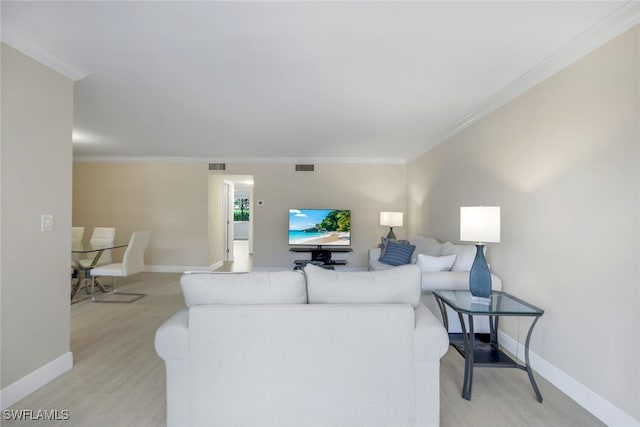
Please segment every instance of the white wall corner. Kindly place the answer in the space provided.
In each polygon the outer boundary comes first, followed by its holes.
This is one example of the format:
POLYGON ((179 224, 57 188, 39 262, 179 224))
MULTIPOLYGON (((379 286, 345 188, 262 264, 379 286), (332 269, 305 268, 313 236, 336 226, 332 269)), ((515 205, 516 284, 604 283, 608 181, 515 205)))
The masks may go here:
POLYGON ((28 35, 13 25, 2 19, 1 24, 0 40, 15 49, 21 52, 25 55, 45 65, 63 75, 73 81, 77 81, 82 79, 88 75, 89 71, 64 59, 60 56, 49 51, 43 48, 28 35))
MULTIPOLYGON (((595 392, 579 382, 560 369, 550 363, 535 353, 530 351, 530 358, 531 366, 535 372, 534 375, 538 374, 547 380, 608 426, 611 427, 640 427, 640 420, 635 419, 625 412, 595 392)), ((525 351, 524 346, 503 332, 499 330, 499 343, 510 353, 524 357, 525 351)))
POLYGON ((0 395, 0 407, 2 411, 40 388, 49 382, 73 368, 73 356, 70 351, 64 354, 1 390, 0 395))

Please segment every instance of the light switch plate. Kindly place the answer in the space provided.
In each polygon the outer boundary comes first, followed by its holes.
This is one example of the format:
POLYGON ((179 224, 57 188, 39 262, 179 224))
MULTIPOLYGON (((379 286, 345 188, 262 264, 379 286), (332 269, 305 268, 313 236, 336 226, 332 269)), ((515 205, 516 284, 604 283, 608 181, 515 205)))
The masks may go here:
POLYGON ((53 231, 53 215, 49 214, 42 214, 41 217, 41 232, 49 232, 53 231))

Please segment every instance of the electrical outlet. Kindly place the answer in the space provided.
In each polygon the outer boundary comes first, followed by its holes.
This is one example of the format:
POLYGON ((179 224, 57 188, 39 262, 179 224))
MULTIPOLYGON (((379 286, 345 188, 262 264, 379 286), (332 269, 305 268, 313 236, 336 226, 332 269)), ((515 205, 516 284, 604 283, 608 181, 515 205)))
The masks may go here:
POLYGON ((42 214, 41 217, 41 232, 52 232, 53 230, 53 215, 49 214, 42 214))

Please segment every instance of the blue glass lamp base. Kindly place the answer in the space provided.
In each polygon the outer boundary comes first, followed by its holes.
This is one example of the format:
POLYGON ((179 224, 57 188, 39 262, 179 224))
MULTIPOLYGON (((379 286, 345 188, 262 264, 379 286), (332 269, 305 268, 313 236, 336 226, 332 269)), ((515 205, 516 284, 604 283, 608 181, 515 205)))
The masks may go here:
POLYGON ((476 244, 477 252, 470 272, 469 281, 469 286, 471 294, 475 297, 482 298, 490 298, 492 286, 491 283, 491 275, 484 256, 484 245, 480 244, 476 244))

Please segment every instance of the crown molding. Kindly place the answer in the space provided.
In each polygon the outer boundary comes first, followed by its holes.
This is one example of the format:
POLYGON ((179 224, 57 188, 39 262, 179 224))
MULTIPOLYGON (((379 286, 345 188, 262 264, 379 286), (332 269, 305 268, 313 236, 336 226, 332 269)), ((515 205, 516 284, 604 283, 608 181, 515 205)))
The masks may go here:
POLYGON ((81 67, 73 64, 50 52, 44 49, 26 33, 2 19, 1 24, 0 41, 6 44, 63 75, 73 81, 77 81, 87 76, 90 72, 81 67))
POLYGON ((640 1, 629 1, 593 27, 571 41, 566 45, 546 58, 541 62, 506 86, 434 137, 424 146, 408 155, 406 161, 408 163, 465 129, 553 75, 640 23, 640 1))
POLYGON ((81 163, 85 162, 108 163, 217 163, 255 163, 259 164, 272 163, 284 163, 293 164, 297 163, 328 164, 407 164, 406 160, 402 158, 364 158, 346 157, 342 158, 322 157, 297 158, 279 157, 270 158, 260 157, 238 157, 218 158, 196 157, 118 157, 96 156, 74 156, 72 161, 81 163))

